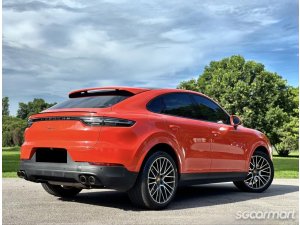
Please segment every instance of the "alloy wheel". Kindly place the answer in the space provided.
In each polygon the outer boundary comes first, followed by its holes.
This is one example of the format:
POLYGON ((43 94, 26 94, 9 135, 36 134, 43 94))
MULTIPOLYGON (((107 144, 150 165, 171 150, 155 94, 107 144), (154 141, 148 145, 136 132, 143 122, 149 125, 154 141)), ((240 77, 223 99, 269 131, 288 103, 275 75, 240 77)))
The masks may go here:
POLYGON ((176 182, 176 173, 175 169, 173 165, 169 159, 165 157, 159 157, 152 163, 149 169, 147 182, 148 188, 149 193, 151 197, 156 203, 163 204, 167 202, 172 196, 174 194, 176 182))
POLYGON ((256 189, 260 189, 267 185, 270 180, 272 175, 271 166, 269 162, 263 157, 259 155, 252 155, 248 174, 244 182, 249 188, 256 189))

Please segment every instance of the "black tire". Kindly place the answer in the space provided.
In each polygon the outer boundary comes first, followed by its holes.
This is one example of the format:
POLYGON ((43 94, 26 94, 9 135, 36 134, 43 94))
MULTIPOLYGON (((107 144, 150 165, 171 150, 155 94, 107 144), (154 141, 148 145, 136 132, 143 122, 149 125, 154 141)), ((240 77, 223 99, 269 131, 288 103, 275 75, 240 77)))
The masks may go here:
POLYGON ((42 186, 46 192, 52 195, 59 197, 66 198, 70 198, 75 196, 83 189, 73 187, 69 187, 58 185, 54 185, 47 183, 42 183, 42 186))
MULTIPOLYGON (((236 187, 242 191, 259 193, 264 191, 269 188, 273 180, 274 174, 274 168, 273 163, 269 156, 266 154, 262 152, 254 152, 253 157, 252 155, 251 160, 255 160, 255 158, 257 158, 264 162, 266 165, 269 164, 269 169, 267 170, 261 170, 265 171, 263 176, 265 177, 261 178, 261 175, 259 175, 260 170, 259 167, 256 171, 256 175, 260 177, 256 179, 258 180, 259 178, 259 183, 260 183, 264 185, 262 185, 257 187, 255 187, 255 183, 253 183, 249 182, 249 178, 253 182, 254 173, 252 168, 251 168, 253 164, 250 163, 249 170, 249 172, 245 180, 241 181, 237 181, 233 182, 236 187), (263 181, 266 182, 263 184, 263 181), (267 179, 265 180, 261 180, 263 179, 267 179)), ((254 169, 257 166, 253 166, 254 169)), ((258 183, 258 181, 255 182, 258 183)), ((264 168, 266 167, 261 167, 264 168)))
POLYGON ((161 151, 156 152, 148 158, 140 172, 134 187, 128 191, 128 195, 131 201, 137 206, 144 208, 152 209, 156 210, 165 208, 171 202, 175 195, 177 189, 178 179, 178 172, 176 164, 173 158, 168 154, 161 151), (165 168, 164 165, 160 167, 162 172, 158 172, 156 178, 152 178, 154 177, 153 170, 155 173, 154 167, 159 165, 160 160, 165 162, 165 168), (167 182, 172 187, 166 185, 167 182), (166 167, 170 167, 167 171, 166 167), (173 172, 169 172, 172 170, 173 168, 173 172))

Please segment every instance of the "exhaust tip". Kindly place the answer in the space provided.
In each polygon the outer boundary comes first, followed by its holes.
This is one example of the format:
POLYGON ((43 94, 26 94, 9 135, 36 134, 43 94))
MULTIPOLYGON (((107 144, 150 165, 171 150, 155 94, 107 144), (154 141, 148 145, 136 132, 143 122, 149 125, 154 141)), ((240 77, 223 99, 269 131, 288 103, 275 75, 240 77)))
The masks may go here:
POLYGON ((95 177, 93 176, 89 176, 88 180, 91 185, 94 185, 96 181, 95 182, 95 177))
POLYGON ((86 184, 87 180, 86 176, 82 175, 79 176, 80 183, 85 184, 86 184))
POLYGON ((20 169, 17 173, 17 176, 21 178, 25 178, 26 176, 26 175, 25 171, 21 170, 20 169))

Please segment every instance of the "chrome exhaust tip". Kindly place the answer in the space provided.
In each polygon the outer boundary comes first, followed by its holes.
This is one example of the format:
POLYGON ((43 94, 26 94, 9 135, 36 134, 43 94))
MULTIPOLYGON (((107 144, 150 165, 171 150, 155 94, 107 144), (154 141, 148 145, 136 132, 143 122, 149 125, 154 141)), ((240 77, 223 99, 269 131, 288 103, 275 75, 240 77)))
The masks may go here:
POLYGON ((89 176, 88 180, 89 184, 94 185, 96 181, 94 176, 89 176))
POLYGON ((17 173, 17 176, 21 178, 26 178, 26 174, 25 171, 21 170, 20 169, 17 173))
POLYGON ((87 183, 87 179, 86 176, 82 175, 79 176, 80 183, 85 185, 87 183))

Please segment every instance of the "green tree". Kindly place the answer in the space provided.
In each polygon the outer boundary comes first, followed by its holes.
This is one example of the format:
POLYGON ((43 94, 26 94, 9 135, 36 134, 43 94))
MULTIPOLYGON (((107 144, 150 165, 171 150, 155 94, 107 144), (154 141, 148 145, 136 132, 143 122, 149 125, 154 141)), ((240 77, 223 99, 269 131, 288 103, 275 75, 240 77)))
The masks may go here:
POLYGON ((34 100, 27 103, 20 102, 19 104, 19 108, 17 112, 17 117, 22 119, 26 119, 31 115, 38 113, 56 104, 57 103, 48 103, 43 99, 39 99, 35 98, 34 100))
POLYGON ((9 114, 9 99, 8 97, 4 97, 3 99, 2 97, 2 116, 8 116, 9 114))
POLYGON ((23 136, 24 130, 25 130, 27 125, 27 121, 16 117, 10 116, 3 116, 2 121, 2 145, 5 146, 19 146, 22 144, 23 140, 23 136))
POLYGON ((204 71, 197 80, 192 80, 181 82, 178 88, 192 90, 201 92, 211 97, 220 103, 229 113, 240 115, 245 126, 257 129, 265 133, 269 137, 272 144, 276 145, 283 142, 284 126, 290 123, 292 117, 297 117, 298 113, 294 110, 298 108, 298 103, 296 95, 296 89, 287 85, 286 81, 276 73, 266 71, 263 64, 253 61, 247 61, 241 56, 234 56, 218 61, 212 61, 209 65, 205 67, 204 71), (283 129, 280 133, 279 129, 283 129))
POLYGON ((292 117, 291 115, 289 122, 284 124, 281 128, 278 129, 278 133, 280 140, 280 142, 275 145, 275 148, 277 152, 280 156, 288 156, 290 152, 294 151, 295 149, 299 149, 299 141, 298 143, 299 135, 299 121, 297 117, 292 117))
POLYGON ((276 144, 274 147, 278 154, 282 156, 288 156, 290 152, 296 149, 299 149, 299 141, 298 143, 299 135, 299 117, 298 119, 299 111, 299 89, 293 87, 292 86, 291 91, 293 95, 293 101, 296 106, 293 111, 289 115, 289 117, 288 122, 278 129, 279 139, 280 137, 280 143, 276 144))

